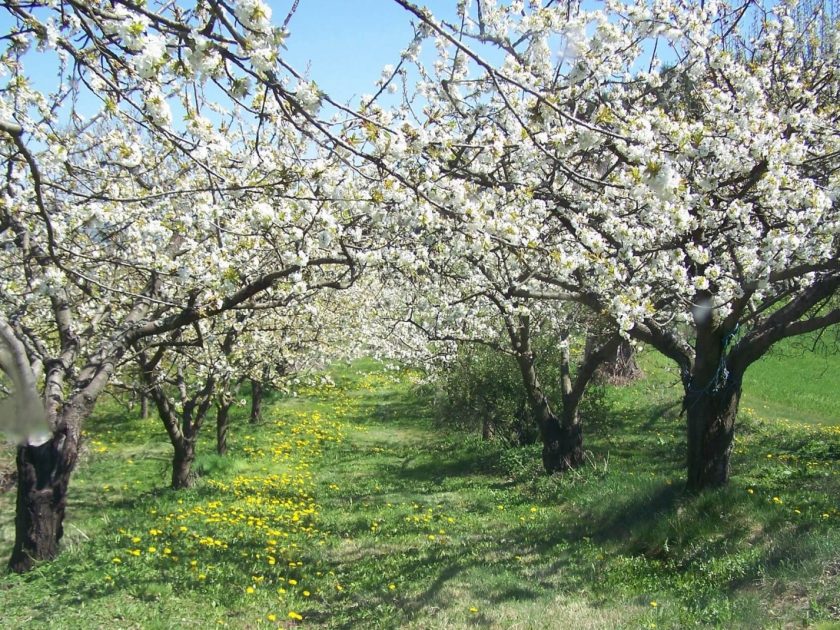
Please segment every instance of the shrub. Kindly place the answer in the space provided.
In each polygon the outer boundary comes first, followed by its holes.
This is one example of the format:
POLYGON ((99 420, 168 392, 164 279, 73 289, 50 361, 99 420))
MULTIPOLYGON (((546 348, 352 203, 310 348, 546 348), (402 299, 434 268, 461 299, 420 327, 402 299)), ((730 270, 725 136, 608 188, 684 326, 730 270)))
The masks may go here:
MULTIPOLYGON (((518 367, 512 356, 485 346, 463 344, 459 349, 455 358, 438 371, 435 383, 437 389, 436 412, 440 420, 468 431, 480 432, 484 438, 502 440, 512 445, 525 445, 534 443, 538 437, 538 431, 533 421, 518 367)), ((536 339, 537 364, 542 385, 556 413, 561 412, 561 354, 556 337, 546 335, 536 339)), ((604 384, 592 383, 589 388, 580 409, 581 418, 588 422, 596 421, 606 415, 604 384)), ((583 343, 573 345, 571 350, 573 366, 583 353, 583 343)))

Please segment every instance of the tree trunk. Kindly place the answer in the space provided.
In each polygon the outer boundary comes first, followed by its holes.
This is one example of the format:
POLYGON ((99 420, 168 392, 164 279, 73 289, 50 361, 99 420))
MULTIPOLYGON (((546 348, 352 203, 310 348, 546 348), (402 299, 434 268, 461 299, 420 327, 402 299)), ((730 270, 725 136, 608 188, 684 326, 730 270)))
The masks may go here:
MULTIPOLYGON (((604 382, 614 385, 624 385, 639 379, 644 375, 636 360, 636 353, 629 341, 623 339, 610 354, 602 362, 595 373, 595 377, 604 382)), ((585 356, 589 357, 591 353, 597 350, 597 338, 591 335, 587 338, 585 356)))
POLYGON ((262 408, 263 386, 262 381, 251 379, 251 390, 252 396, 250 418, 250 423, 255 424, 261 421, 262 417, 262 408))
POLYGON ((186 440, 183 444, 175 447, 173 462, 172 480, 171 485, 173 489, 181 489, 190 487, 192 484, 192 464, 195 458, 195 444, 186 440))
POLYGON ((580 465, 584 461, 583 453, 582 428, 579 422, 573 422, 577 419, 576 406, 574 416, 564 415, 563 422, 555 415, 539 381, 535 366, 535 354, 531 351, 529 321, 526 316, 520 316, 518 330, 511 331, 511 336, 516 352, 516 357, 529 403, 537 425, 543 445, 542 459, 546 473, 562 472, 580 465), (573 424, 566 424, 567 419, 573 424))
POLYGON ((541 430, 543 445, 542 457, 544 468, 548 473, 562 472, 580 466, 584 460, 582 425, 578 423, 573 424, 559 421, 557 417, 552 414, 541 430))
POLYGON ((140 393, 140 411, 141 419, 147 419, 149 414, 149 399, 144 393, 140 393))
POLYGON ((735 422, 742 389, 732 381, 728 381, 721 391, 687 392, 685 399, 685 405, 687 416, 687 461, 688 473, 687 486, 690 491, 698 492, 704 489, 723 486, 728 483, 735 422))
POLYGON ((228 449, 227 444, 227 438, 229 426, 229 415, 230 403, 222 403, 217 406, 216 429, 216 447, 218 455, 225 455, 228 449))
POLYGON ((63 535, 63 522, 65 514, 67 489, 75 458, 75 448, 69 448, 67 452, 62 452, 62 447, 67 446, 65 439, 62 434, 39 446, 21 445, 17 450, 17 493, 15 542, 9 565, 10 570, 20 573, 28 571, 36 561, 50 560, 57 556, 59 543, 63 535))

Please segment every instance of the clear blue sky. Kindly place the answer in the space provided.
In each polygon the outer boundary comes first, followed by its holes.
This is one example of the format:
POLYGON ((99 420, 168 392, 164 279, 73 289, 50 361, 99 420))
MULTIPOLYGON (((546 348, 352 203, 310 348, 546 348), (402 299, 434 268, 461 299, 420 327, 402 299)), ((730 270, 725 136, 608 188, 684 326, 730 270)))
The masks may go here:
MULTIPOLYGON (((324 90, 338 101, 344 102, 365 93, 375 93, 375 86, 384 65, 398 63, 401 51, 408 45, 413 35, 412 16, 392 0, 299 0, 299 5, 289 24, 290 36, 287 42, 286 60, 301 73, 309 69, 310 76, 324 90)), ((40 56, 38 62, 25 63, 27 73, 37 85, 46 91, 53 87, 56 67, 44 62, 47 56, 40 56)), ((450 18, 455 15, 456 0, 414 0, 422 6, 427 6, 435 15, 450 18)), ((281 25, 291 8, 294 0, 266 0, 272 9, 272 23, 281 25)), ((8 12, 0 10, 0 33, 7 33, 11 23, 8 12)))
MULTIPOLYGON (((286 58, 299 72, 309 68, 311 78, 332 97, 342 102, 376 90, 375 83, 380 77, 383 66, 398 63, 400 53, 411 41, 413 34, 411 23, 413 16, 391 0, 299 0, 299 6, 289 25, 291 35, 287 42, 286 58)), ((419 0, 418 4, 427 6, 437 16, 450 18, 455 14, 456 0, 419 0)), ((293 5, 293 0, 268 0, 273 12, 272 21, 280 25, 293 5)))

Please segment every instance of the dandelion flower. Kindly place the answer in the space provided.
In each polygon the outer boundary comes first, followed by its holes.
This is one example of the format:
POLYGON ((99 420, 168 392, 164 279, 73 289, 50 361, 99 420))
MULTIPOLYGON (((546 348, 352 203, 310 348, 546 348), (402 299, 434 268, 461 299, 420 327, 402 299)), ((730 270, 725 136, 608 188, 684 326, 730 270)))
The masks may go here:
POLYGON ((294 611, 290 611, 288 614, 289 618, 294 620, 299 621, 303 619, 302 615, 294 611))

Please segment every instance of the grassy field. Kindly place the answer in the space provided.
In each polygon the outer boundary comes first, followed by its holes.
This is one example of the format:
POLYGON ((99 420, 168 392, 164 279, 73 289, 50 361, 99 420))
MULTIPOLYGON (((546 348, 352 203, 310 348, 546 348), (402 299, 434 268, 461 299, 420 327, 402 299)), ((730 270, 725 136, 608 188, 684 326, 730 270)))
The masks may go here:
MULTIPOLYGON (((427 390, 413 373, 386 370, 371 361, 333 371, 333 382, 272 403, 264 423, 253 427, 237 416, 228 457, 202 455, 196 467, 200 475, 193 490, 166 490, 170 449, 156 420, 143 421, 113 405, 88 425, 85 455, 72 484, 63 555, 23 576, 0 574, 0 623, 1 627, 100 628, 314 627, 337 628, 737 628, 840 627, 840 391, 837 358, 819 359, 829 364, 819 382, 806 365, 800 374, 789 365, 761 363, 746 386, 729 488, 693 497, 682 493, 684 436, 675 371, 652 354, 642 356, 647 378, 629 387, 606 390, 605 413, 589 419, 586 441, 592 457, 584 469, 561 478, 540 475, 538 448, 509 449, 436 425, 427 390)), ((0 493, 0 548, 6 554, 11 547, 14 496, 0 493)), ((201 450, 211 454, 210 426, 201 450)))

